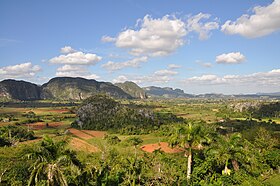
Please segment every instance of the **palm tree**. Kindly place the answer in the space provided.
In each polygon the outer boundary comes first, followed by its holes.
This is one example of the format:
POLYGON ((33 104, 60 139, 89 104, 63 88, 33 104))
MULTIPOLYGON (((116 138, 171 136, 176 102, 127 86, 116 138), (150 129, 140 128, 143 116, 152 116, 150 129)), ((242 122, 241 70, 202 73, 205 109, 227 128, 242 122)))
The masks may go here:
POLYGON ((230 160, 235 171, 239 171, 239 164, 237 160, 242 156, 243 152, 243 148, 241 138, 241 134, 237 133, 235 133, 227 136, 221 136, 218 138, 216 143, 209 149, 208 153, 210 156, 214 156, 216 160, 219 164, 224 166, 224 171, 223 169, 222 174, 230 175, 231 170, 228 168, 230 160))
POLYGON ((29 185, 36 185, 42 181, 46 181, 49 186, 57 185, 68 186, 67 181, 64 172, 70 168, 70 172, 79 173, 79 167, 78 169, 79 162, 76 158, 76 155, 71 151, 65 148, 67 144, 66 140, 59 141, 57 142, 53 141, 51 137, 45 136, 40 145, 30 153, 27 156, 28 158, 36 160, 35 161, 31 168, 32 170, 28 184, 29 185))
POLYGON ((205 144, 209 142, 211 138, 210 139, 210 135, 202 122, 196 123, 189 122, 187 125, 179 125, 173 132, 170 137, 169 144, 173 147, 178 146, 184 149, 185 153, 184 152, 184 156, 188 158, 187 171, 187 179, 190 179, 192 167, 192 153, 193 149, 197 149, 200 150, 203 148, 203 144, 205 144))

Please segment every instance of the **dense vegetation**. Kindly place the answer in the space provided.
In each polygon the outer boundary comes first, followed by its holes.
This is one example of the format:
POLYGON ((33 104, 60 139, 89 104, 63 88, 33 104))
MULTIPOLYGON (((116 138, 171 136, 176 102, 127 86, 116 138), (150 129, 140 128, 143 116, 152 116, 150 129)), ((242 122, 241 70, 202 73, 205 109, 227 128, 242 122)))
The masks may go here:
POLYGON ((131 107, 123 105, 115 100, 104 95, 96 95, 91 97, 84 101, 84 102, 77 111, 78 118, 74 123, 73 121, 72 127, 81 129, 102 130, 110 130, 115 132, 119 132, 125 134, 141 134, 148 133, 152 130, 159 129, 160 125, 168 123, 177 122, 183 121, 182 118, 178 118, 174 115, 170 113, 165 114, 161 113, 155 113, 149 109, 141 108, 136 108, 135 106, 131 106, 131 107))
MULTIPOLYGON (((159 102, 159 101, 124 102, 114 100, 106 96, 98 95, 86 100, 76 109, 77 117, 72 126, 83 129, 110 130, 103 138, 94 137, 83 141, 96 145, 99 150, 92 153, 71 147, 71 140, 76 137, 64 131, 68 131, 72 120, 68 120, 68 112, 52 115, 48 112, 42 115, 42 110, 24 111, 24 113, 8 112, 8 108, 0 110, 12 119, 8 122, 1 122, 0 133, 0 144, 5 147, 0 147, 0 185, 112 185, 204 185, 280 185, 280 128, 278 116, 269 117, 264 114, 259 118, 254 118, 254 114, 247 111, 241 112, 236 112, 227 106, 228 102, 204 100, 176 100, 159 102), (20 123, 28 119, 39 118, 51 123, 52 118, 59 118, 68 124, 59 128, 62 132, 58 134, 57 129, 49 127, 33 132, 23 124, 15 125, 16 122, 20 123), (150 153, 140 150, 142 145, 166 142, 174 149, 179 149, 179 153, 171 154, 165 153, 162 148, 150 153), (32 139, 36 136, 45 136, 36 143, 29 141, 23 143, 19 142, 32 139), (184 117, 184 119, 177 117, 173 114, 184 117)), ((277 108, 273 102, 269 110, 273 112, 277 108)), ((265 103, 266 107, 272 103, 265 103)))
POLYGON ((35 139, 34 133, 33 131, 29 131, 27 128, 18 126, 2 126, 4 127, 0 127, 0 147, 5 146, 10 146, 22 141, 35 139))

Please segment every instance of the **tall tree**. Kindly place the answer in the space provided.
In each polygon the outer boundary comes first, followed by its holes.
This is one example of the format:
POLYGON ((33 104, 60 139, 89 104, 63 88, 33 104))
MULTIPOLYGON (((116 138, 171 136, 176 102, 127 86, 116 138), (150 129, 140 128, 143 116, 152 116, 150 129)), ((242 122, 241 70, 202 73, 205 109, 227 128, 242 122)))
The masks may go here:
POLYGON ((200 150, 202 149, 204 144, 208 143, 211 140, 210 135, 206 129, 206 128, 203 122, 198 122, 196 123, 190 122, 186 124, 182 124, 177 127, 175 127, 175 129, 172 133, 169 140, 169 144, 173 147, 179 146, 180 147, 185 150, 184 156, 188 158, 187 171, 187 179, 190 179, 191 175, 192 165, 192 158, 193 152, 192 154, 193 149, 197 149, 200 150))
POLYGON ((28 184, 29 185, 37 185, 38 183, 46 181, 48 186, 59 185, 65 186, 68 185, 64 172, 69 168, 72 172, 79 173, 79 162, 76 157, 75 153, 66 148, 67 143, 66 140, 56 142, 52 140, 52 138, 45 136, 43 140, 40 145, 36 148, 32 150, 32 152, 27 155, 27 157, 35 160, 34 164, 30 167, 32 170, 28 184))
POLYGON ((224 174, 230 175, 231 170, 228 168, 230 160, 235 171, 239 171, 239 165, 238 161, 239 157, 241 157, 243 153, 242 139, 241 134, 237 133, 235 133, 230 135, 224 136, 219 136, 216 143, 213 143, 208 152, 209 156, 214 156, 216 160, 219 164, 224 166, 224 170, 221 172, 224 174))

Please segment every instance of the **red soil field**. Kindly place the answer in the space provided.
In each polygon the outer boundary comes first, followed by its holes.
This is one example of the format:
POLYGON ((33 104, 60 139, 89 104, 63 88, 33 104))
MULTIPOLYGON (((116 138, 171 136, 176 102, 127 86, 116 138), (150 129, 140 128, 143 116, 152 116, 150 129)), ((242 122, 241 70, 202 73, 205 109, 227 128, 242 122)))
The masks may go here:
POLYGON ((93 138, 93 136, 86 133, 80 130, 74 129, 75 128, 71 128, 70 127, 69 132, 78 137, 83 139, 87 139, 85 140, 93 138))
MULTIPOLYGON (((30 129, 36 130, 40 130, 46 128, 46 122, 38 122, 36 123, 30 124, 26 124, 27 128, 29 125, 30 129)), ((63 122, 52 122, 48 123, 48 126, 52 128, 55 128, 60 126, 64 124, 63 122)))
POLYGON ((86 130, 81 130, 84 132, 94 137, 101 138, 103 138, 106 134, 106 132, 104 131, 100 131, 86 130))
POLYGON ((89 152, 98 152, 99 150, 98 148, 78 138, 72 138, 70 142, 69 143, 70 146, 77 150, 89 152))
POLYGON ((159 142, 161 143, 150 144, 144 145, 140 147, 141 149, 142 150, 147 152, 151 152, 151 153, 156 150, 161 149, 163 152, 168 153, 177 153, 182 152, 182 150, 178 148, 172 148, 168 146, 168 143, 164 142, 159 142))
POLYGON ((70 111, 67 109, 53 109, 51 110, 47 110, 47 112, 51 112, 60 113, 66 113, 70 111))

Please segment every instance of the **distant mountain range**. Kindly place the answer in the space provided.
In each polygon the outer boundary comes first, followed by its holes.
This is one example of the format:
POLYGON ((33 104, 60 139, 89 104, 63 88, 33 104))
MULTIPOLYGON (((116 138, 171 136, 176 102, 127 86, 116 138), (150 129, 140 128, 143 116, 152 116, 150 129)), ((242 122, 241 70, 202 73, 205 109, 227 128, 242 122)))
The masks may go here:
POLYGON ((237 95, 229 95, 210 93, 212 94, 202 94, 198 95, 190 94, 185 93, 182 89, 175 89, 168 87, 161 87, 151 86, 142 88, 133 82, 125 81, 127 82, 113 84, 109 82, 101 82, 91 79, 67 77, 55 77, 48 82, 42 85, 37 85, 33 83, 28 82, 9 79, 0 82, 0 101, 12 100, 21 100, 25 101, 49 99, 52 100, 73 100, 73 101, 85 99, 95 94, 101 93, 106 94, 115 98, 129 99, 138 98, 136 99, 157 98, 206 98, 215 99, 248 98, 258 99, 261 98, 275 98, 280 99, 280 92, 272 93, 241 94, 237 95))
POLYGON ((104 93, 113 97, 118 98, 122 98, 129 99, 134 98, 125 92, 120 88, 108 82, 99 82, 95 80, 90 80, 82 78, 62 77, 56 77, 41 86, 29 82, 13 80, 5 80, 0 83, 0 93, 1 99, 31 100, 51 99, 56 100, 82 100, 87 98, 94 94, 104 93))
POLYGON ((169 87, 165 87, 161 88, 162 87, 148 86, 150 87, 145 87, 143 88, 145 92, 146 92, 149 97, 155 97, 172 98, 191 98, 195 96, 191 94, 188 94, 184 93, 184 91, 180 89, 174 89, 169 87))

